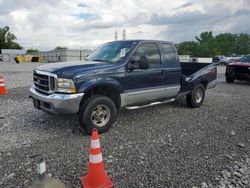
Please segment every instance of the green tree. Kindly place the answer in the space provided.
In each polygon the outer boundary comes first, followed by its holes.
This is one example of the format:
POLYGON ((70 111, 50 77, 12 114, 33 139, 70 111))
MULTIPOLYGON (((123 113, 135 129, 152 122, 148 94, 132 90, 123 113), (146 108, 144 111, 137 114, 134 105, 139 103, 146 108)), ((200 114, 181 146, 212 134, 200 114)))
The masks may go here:
POLYGON ((53 50, 64 50, 69 48, 65 47, 58 46, 53 50))
POLYGON ((197 52, 198 44, 197 42, 191 41, 185 41, 187 42, 182 42, 177 45, 178 53, 178 54, 183 55, 191 55, 193 57, 197 55, 196 52, 197 52))
MULTIPOLYGON (((220 53, 220 54, 227 55, 233 55, 231 54, 235 53, 236 45, 237 35, 235 34, 227 33, 223 33, 225 34, 220 34, 215 37, 215 41, 217 45, 217 49, 219 49, 220 53)), ((219 55, 218 53, 217 55, 219 55)))
POLYGON ((15 42, 17 38, 16 37, 13 33, 10 32, 10 28, 7 26, 3 27, 5 28, 0 28, 0 49, 22 49, 22 48, 19 44, 15 42))
POLYGON ((31 55, 39 51, 37 50, 39 49, 35 49, 31 48, 32 49, 28 49, 26 53, 26 54, 30 54, 31 55))
POLYGON ((195 53, 200 57, 212 57, 219 53, 221 53, 220 52, 217 47, 217 44, 213 35, 212 31, 208 31, 210 32, 205 32, 201 33, 199 37, 196 36, 195 39, 197 40, 198 44, 197 52, 195 53))
POLYGON ((181 54, 185 54, 190 55, 194 57, 213 57, 217 55, 231 55, 233 54, 242 55, 250 53, 250 35, 242 33, 237 35, 237 34, 226 33, 222 33, 216 36, 215 37, 211 31, 207 32, 203 32, 198 36, 200 37, 195 36, 195 41, 189 41, 183 42, 178 45, 178 53, 181 54))
POLYGON ((235 49, 235 53, 239 55, 242 55, 250 53, 250 35, 242 33, 238 35, 236 41, 235 49))

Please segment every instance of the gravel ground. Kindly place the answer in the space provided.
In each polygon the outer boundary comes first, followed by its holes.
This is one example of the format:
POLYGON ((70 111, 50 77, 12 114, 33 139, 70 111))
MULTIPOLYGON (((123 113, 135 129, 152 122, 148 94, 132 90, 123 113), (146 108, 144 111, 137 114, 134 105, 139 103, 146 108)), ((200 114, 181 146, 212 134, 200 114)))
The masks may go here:
MULTIPOLYGON (((184 99, 171 103, 131 111, 121 110, 114 126, 109 132, 100 136, 104 159, 107 172, 112 179, 115 187, 201 187, 250 187, 250 121, 249 116, 250 102, 250 83, 244 82, 237 82, 233 84, 225 83, 224 75, 225 67, 218 67, 218 84, 215 89, 207 91, 205 101, 202 107, 198 109, 192 109, 187 106, 184 99)), ((6 188, 15 187, 26 187, 36 180, 36 172, 34 161, 29 157, 35 154, 42 154, 47 163, 47 170, 53 177, 62 180, 69 187, 80 187, 79 177, 87 173, 88 152, 91 138, 79 131, 77 116, 55 117, 46 114, 33 108, 32 102, 28 97, 28 90, 32 82, 32 69, 41 64, 37 63, 24 64, 4 63, 0 62, 0 71, 3 75, 9 91, 8 96, 0 96, 0 187, 6 188)))

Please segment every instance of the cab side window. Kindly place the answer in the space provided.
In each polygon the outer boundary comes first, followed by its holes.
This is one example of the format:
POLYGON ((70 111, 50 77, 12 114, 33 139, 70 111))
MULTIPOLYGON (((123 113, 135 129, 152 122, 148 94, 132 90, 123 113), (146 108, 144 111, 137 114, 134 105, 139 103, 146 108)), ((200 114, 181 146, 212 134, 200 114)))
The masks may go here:
POLYGON ((166 63, 176 63, 176 59, 175 54, 171 45, 169 44, 165 44, 167 43, 163 44, 162 45, 166 60, 166 63))
POLYGON ((161 60, 159 50, 157 45, 153 43, 150 43, 146 44, 142 44, 138 47, 133 56, 134 59, 139 61, 141 55, 142 56, 146 56, 148 58, 149 64, 160 64, 161 62, 161 60))

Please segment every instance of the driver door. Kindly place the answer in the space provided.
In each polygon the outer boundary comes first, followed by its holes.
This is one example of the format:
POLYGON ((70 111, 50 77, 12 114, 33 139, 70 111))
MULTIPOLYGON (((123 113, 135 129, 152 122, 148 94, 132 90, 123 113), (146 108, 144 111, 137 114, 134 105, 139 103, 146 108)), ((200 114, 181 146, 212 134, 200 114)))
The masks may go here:
POLYGON ((140 56, 146 56, 148 60, 149 64, 149 69, 142 69, 138 68, 131 71, 127 70, 125 77, 125 82, 123 85, 125 97, 125 101, 126 105, 134 104, 152 101, 160 98, 164 98, 165 94, 165 85, 166 87, 165 76, 162 61, 161 55, 159 49, 158 43, 149 42, 151 43, 146 42, 140 44, 135 51, 130 60, 129 63, 134 63, 130 61, 139 61, 140 56))

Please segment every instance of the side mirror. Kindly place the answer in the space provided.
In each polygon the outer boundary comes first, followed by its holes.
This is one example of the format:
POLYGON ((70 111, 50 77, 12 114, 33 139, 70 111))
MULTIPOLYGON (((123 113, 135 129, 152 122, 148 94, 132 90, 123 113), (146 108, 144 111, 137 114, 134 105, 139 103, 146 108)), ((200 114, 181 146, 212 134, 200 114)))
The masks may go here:
POLYGON ((141 56, 140 55, 139 68, 142 69, 148 69, 149 68, 149 64, 148 59, 145 55, 141 56))
POLYGON ((142 57, 141 55, 139 59, 134 56, 131 57, 131 60, 129 66, 129 70, 131 71, 135 69, 148 69, 149 67, 149 65, 147 57, 144 55, 142 57))

